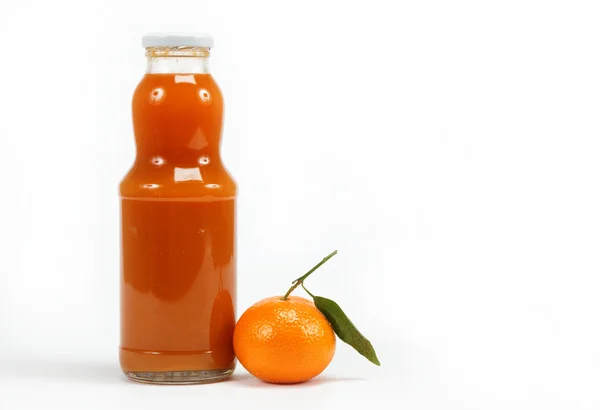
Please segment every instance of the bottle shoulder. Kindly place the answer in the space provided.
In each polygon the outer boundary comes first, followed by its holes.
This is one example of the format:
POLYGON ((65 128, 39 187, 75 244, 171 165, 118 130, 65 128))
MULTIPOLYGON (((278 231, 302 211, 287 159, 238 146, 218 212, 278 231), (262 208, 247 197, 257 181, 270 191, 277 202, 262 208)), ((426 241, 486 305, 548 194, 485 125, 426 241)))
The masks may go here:
POLYGON ((183 95, 197 93, 199 97, 199 104, 213 103, 221 101, 223 97, 220 87, 211 74, 145 74, 137 85, 133 93, 133 102, 137 99, 147 101, 152 105, 156 105, 168 102, 178 103, 177 99, 183 95), (172 95, 173 99, 167 99, 172 95), (204 94, 198 93, 204 91, 204 94))
POLYGON ((135 164, 120 182, 119 193, 121 197, 178 198, 232 198, 237 196, 237 184, 235 180, 225 167, 221 166, 204 167, 198 166, 165 166, 158 170, 135 164))

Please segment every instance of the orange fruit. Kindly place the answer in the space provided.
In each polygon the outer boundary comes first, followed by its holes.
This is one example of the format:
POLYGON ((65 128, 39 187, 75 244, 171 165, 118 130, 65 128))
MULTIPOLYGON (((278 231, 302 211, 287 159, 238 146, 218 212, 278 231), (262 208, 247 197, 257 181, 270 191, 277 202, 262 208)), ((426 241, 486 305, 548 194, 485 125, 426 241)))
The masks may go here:
POLYGON ((303 382, 320 374, 330 363, 335 352, 336 339, 333 329, 327 320, 311 301, 301 297, 291 296, 284 301, 281 296, 264 299, 253 305, 242 314, 234 330, 233 341, 235 353, 239 361, 252 375, 266 382, 287 384, 303 382))

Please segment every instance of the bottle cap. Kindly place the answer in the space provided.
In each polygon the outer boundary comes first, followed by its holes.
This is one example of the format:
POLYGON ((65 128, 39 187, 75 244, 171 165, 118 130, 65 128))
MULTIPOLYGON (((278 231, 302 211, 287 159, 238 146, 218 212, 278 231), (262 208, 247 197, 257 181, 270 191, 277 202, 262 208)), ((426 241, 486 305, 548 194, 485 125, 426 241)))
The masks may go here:
POLYGON ((177 47, 182 46, 214 48, 214 40, 208 33, 150 33, 142 36, 142 45, 144 48, 151 47, 177 47))

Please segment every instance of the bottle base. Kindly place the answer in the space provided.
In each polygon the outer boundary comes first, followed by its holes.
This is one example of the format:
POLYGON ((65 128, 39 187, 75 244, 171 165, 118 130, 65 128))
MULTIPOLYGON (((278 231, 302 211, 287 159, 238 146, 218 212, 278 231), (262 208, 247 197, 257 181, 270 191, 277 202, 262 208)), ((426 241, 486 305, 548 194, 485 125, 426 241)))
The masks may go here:
POLYGON ((150 384, 173 385, 205 384, 218 382, 228 378, 233 374, 234 369, 224 369, 220 370, 209 370, 187 371, 148 372, 124 372, 129 379, 136 382, 150 384))

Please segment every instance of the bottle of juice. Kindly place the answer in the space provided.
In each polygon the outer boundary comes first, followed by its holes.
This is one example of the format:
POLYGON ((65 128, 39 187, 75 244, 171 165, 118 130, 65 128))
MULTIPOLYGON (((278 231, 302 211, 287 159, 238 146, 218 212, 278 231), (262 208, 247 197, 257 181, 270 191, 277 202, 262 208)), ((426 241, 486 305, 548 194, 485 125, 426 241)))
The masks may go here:
POLYGON ((232 337, 235 320, 236 282, 235 211, 236 184, 224 166, 219 153, 223 119, 223 99, 220 89, 209 72, 208 58, 214 41, 207 35, 157 35, 144 36, 142 43, 146 49, 147 71, 133 95, 132 110, 137 155, 132 167, 120 184, 121 216, 121 323, 120 364, 125 374, 132 380, 149 383, 182 384, 214 382, 225 378, 232 373, 235 366, 232 337))

